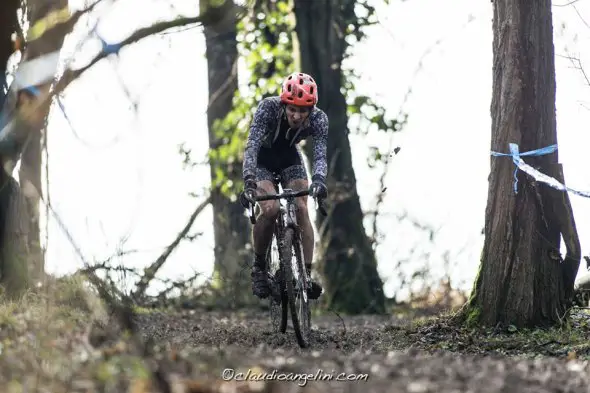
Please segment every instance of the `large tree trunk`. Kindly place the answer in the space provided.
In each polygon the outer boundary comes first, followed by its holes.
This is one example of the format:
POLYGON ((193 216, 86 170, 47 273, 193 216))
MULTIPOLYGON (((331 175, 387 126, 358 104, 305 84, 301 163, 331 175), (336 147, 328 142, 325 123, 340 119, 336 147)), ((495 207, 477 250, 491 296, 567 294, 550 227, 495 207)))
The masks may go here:
MULTIPOLYGON (((4 101, 1 110, 5 120, 17 119, 15 125, 0 144, 2 166, 1 179, 2 186, 0 194, 0 227, 2 231, 1 255, 2 283, 11 295, 17 295, 31 284, 31 278, 36 279, 43 277, 43 259, 39 242, 39 196, 41 192, 41 134, 50 106, 50 102, 38 106, 39 100, 33 95, 24 92, 23 86, 16 88, 12 85, 10 94, 4 101), (20 186, 11 175, 16 162, 21 154, 20 186)), ((29 61, 60 49, 65 36, 72 28, 71 24, 48 24, 43 35, 25 43, 21 62, 29 61)), ((50 11, 61 9, 67 6, 67 0, 28 0, 27 5, 27 17, 31 28, 38 21, 46 17, 50 11)), ((30 87, 36 88, 42 97, 47 94, 51 81, 30 87)), ((2 12, 3 17, 8 17, 12 12, 16 21, 16 9, 2 12)))
MULTIPOLYGON (((327 219, 317 213, 317 228, 326 227, 321 240, 323 255, 321 263, 325 284, 325 297, 329 308, 348 313, 383 313, 385 308, 385 299, 382 281, 379 277, 375 255, 363 225, 363 214, 356 188, 356 180, 352 162, 350 143, 348 137, 348 128, 347 103, 340 90, 343 77, 341 67, 346 44, 345 40, 346 20, 352 16, 355 2, 351 0, 300 1, 295 1, 296 30, 300 46, 301 64, 302 71, 311 74, 318 83, 319 101, 318 106, 326 112, 330 121, 327 153, 329 166, 328 185, 331 211, 327 219)), ((305 149, 310 163, 314 161, 311 143, 305 149)))
MULTIPOLYGON (((485 222, 485 239, 480 270, 468 308, 470 319, 485 325, 512 324, 519 327, 541 325, 556 322, 564 314, 572 293, 574 281, 580 261, 580 248, 567 193, 561 193, 542 183, 536 183, 525 173, 518 171, 518 194, 513 191, 513 177, 514 165, 510 157, 492 157, 485 222), (561 232, 568 248, 567 260, 562 262, 559 252, 561 232)), ((557 143, 555 107, 555 76, 551 0, 495 0, 493 26, 494 36, 493 47, 494 53, 493 94, 491 107, 492 119, 492 134, 491 147, 493 151, 508 152, 508 143, 517 143, 521 152, 537 149, 557 143)), ((557 152, 548 155, 523 158, 532 166, 563 181, 563 174, 559 165, 557 152)))
POLYGON ((40 199, 39 195, 42 189, 41 184, 42 148, 42 138, 41 133, 33 133, 24 148, 21 157, 21 164, 19 172, 19 179, 21 190, 26 197, 24 208, 26 209, 29 257, 28 259, 33 280, 43 278, 44 268, 44 256, 41 248, 40 239, 40 199))
MULTIPOLYGON (((27 140, 23 147, 19 176, 20 186, 26 198, 26 204, 28 223, 29 242, 28 246, 30 251, 29 262, 34 278, 39 279, 43 277, 44 269, 44 258, 40 242, 40 216, 39 212, 41 191, 42 143, 42 138, 46 136, 44 130, 50 107, 48 105, 39 109, 40 113, 35 117, 41 121, 30 125, 27 140)), ((34 59, 38 57, 61 49, 66 35, 69 31, 66 25, 59 25, 51 29, 47 30, 43 36, 31 42, 27 42, 23 61, 34 59)), ((27 0, 28 12, 27 16, 31 26, 51 12, 57 11, 68 6, 68 0, 27 0)), ((48 88, 49 84, 41 87, 48 88)))
POLYGON ((14 45, 12 39, 12 34, 17 32, 20 28, 18 20, 17 12, 20 6, 20 0, 3 0, 0 4, 0 68, 1 72, 0 77, 0 109, 2 106, 4 95, 4 90, 5 74, 8 60, 14 51, 14 45))
MULTIPOLYGON (((252 299, 250 277, 248 266, 249 254, 246 249, 250 232, 248 223, 241 205, 230 200, 222 191, 220 185, 215 184, 219 170, 233 184, 241 182, 241 171, 242 163, 238 161, 219 160, 214 158, 210 163, 212 187, 211 191, 213 211, 215 247, 214 251, 215 259, 214 269, 218 284, 227 299, 234 305, 249 303, 247 299, 252 299)), ((223 138, 214 127, 215 122, 223 120, 232 109, 232 100, 238 88, 237 67, 238 54, 237 49, 235 12, 228 12, 227 17, 221 19, 218 23, 204 26, 206 42, 206 53, 208 65, 209 104, 207 113, 210 149, 214 150, 224 143, 223 138)), ((217 3, 201 0, 201 13, 205 12, 208 7, 217 3)), ((218 5, 232 11, 231 1, 227 0, 218 5)))
MULTIPOLYGON (((24 198, 20 191, 18 182, 12 176, 12 165, 7 165, 8 158, 3 155, 0 158, 1 165, 0 170, 0 283, 5 290, 7 295, 16 298, 30 285, 27 261, 28 256, 26 219, 24 215, 24 198)), ((14 52, 14 44, 12 40, 12 34, 20 31, 17 12, 21 5, 20 0, 5 0, 0 3, 0 111, 2 110, 6 96, 4 91, 6 87, 4 77, 7 70, 7 61, 14 52)), ((0 122, 0 130, 4 127, 6 118, 0 122)))

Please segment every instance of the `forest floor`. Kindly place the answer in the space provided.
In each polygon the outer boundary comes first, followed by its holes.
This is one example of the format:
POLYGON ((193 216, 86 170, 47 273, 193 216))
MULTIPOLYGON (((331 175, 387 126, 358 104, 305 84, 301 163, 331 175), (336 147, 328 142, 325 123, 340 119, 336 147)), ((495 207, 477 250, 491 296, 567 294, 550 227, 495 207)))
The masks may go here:
POLYGON ((330 314, 313 317, 312 347, 300 350, 290 325, 285 334, 272 333, 268 313, 262 310, 216 311, 202 309, 184 310, 158 310, 138 309, 134 319, 138 334, 123 334, 117 324, 98 304, 82 304, 64 296, 61 301, 44 302, 42 298, 28 298, 16 303, 3 302, 0 308, 0 384, 2 392, 186 392, 479 392, 590 392, 590 315, 584 310, 577 310, 568 324, 560 329, 522 331, 512 328, 501 330, 476 330, 453 326, 445 317, 410 318, 405 312, 385 316, 341 316, 330 314))

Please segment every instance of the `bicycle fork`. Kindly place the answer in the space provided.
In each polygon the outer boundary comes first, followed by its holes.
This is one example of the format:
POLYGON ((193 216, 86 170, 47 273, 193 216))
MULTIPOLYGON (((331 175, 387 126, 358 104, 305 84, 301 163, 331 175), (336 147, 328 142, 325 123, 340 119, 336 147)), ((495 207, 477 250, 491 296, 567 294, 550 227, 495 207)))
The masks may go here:
POLYGON ((294 291, 296 296, 301 295, 307 304, 308 299, 308 295, 307 291, 309 290, 310 282, 310 278, 307 273, 304 263, 304 255, 302 247, 303 241, 296 216, 297 207, 295 203, 292 202, 288 204, 287 218, 285 226, 293 229, 293 246, 296 244, 294 248, 295 254, 291 259, 291 267, 294 283, 294 291), (304 277, 300 277, 301 272, 303 272, 304 277), (300 261, 301 266, 298 265, 300 261))
MULTIPOLYGON (((282 233, 284 230, 284 226, 282 222, 278 222, 281 220, 283 211, 281 211, 279 218, 274 224, 274 238, 276 238, 279 257, 279 267, 276 271, 274 275, 268 270, 267 271, 269 284, 271 292, 271 296, 276 303, 280 304, 282 301, 282 297, 281 288, 285 286, 282 285, 282 267, 281 254, 282 244, 279 243, 282 239, 282 233)), ((268 255, 271 251, 272 245, 272 241, 269 246, 269 250, 268 255)), ((270 255, 268 256, 268 262, 270 262, 270 255)))

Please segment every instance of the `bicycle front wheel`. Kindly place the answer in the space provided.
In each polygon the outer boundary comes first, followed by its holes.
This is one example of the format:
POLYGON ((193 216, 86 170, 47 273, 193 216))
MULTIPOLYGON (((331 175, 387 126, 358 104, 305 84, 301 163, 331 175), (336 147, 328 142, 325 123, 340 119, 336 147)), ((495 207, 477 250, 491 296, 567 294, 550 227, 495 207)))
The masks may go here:
POLYGON ((309 346, 310 342, 311 324, 311 315, 309 305, 309 300, 307 294, 307 281, 305 273, 299 239, 296 238, 293 228, 286 228, 284 235, 284 240, 281 246, 281 257, 288 300, 293 326, 298 343, 301 348, 305 348, 309 346))
POLYGON ((273 288, 270 298, 270 314, 271 324, 274 332, 285 333, 287 325, 288 313, 288 303, 285 286, 285 281, 283 278, 283 273, 280 266, 280 252, 277 238, 277 234, 276 232, 267 251, 267 263, 269 278, 273 288))

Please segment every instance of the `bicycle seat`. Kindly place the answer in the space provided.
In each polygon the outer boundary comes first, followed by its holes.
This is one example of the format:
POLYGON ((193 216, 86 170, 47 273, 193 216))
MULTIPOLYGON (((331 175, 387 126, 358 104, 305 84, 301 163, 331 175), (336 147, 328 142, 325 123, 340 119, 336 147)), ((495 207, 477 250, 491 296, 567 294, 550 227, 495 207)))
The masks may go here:
POLYGON ((281 183, 282 178, 281 178, 280 174, 276 173, 273 173, 273 183, 275 191, 278 193, 280 189, 279 187, 281 183))
POLYGON ((277 188, 283 179, 280 174, 276 173, 273 173, 273 181, 275 185, 277 188))

